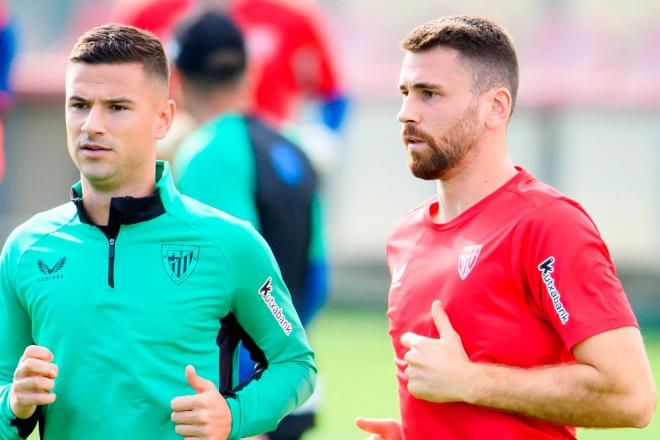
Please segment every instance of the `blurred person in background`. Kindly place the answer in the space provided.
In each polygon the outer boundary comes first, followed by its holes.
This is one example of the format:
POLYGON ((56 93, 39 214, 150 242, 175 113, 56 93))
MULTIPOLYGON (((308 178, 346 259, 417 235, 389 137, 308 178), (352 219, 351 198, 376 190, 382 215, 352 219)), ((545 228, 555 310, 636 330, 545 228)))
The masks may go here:
POLYGON ((4 179, 5 172, 4 139, 4 122, 2 118, 12 103, 12 98, 10 86, 10 77, 11 67, 15 53, 15 33, 13 24, 8 7, 5 1, 0 0, 0 184, 4 179))
POLYGON ((340 141, 339 134, 344 124, 348 101, 329 43, 330 35, 323 12, 315 2, 307 0, 238 0, 231 3, 229 11, 245 32, 253 73, 255 107, 258 114, 276 124, 299 123, 299 129, 292 128, 294 132, 298 131, 300 143, 319 172, 324 174, 331 170, 340 141), (312 99, 319 103, 320 117, 300 119, 304 102, 303 98, 312 99))
POLYGON ((156 160, 156 141, 165 136, 174 116, 175 104, 169 97, 169 68, 162 45, 154 35, 130 26, 112 24, 94 28, 82 36, 72 50, 66 72, 66 126, 69 153, 82 179, 71 188, 71 202, 35 216, 11 233, 0 256, 0 440, 27 438, 39 422, 42 440, 71 439, 238 439, 274 429, 282 417, 306 400, 314 390, 316 374, 314 356, 275 261, 266 243, 251 226, 177 192, 168 163, 156 160), (260 364, 249 381, 239 383, 235 370, 235 335, 247 335, 260 364))
MULTIPOLYGON (((248 58, 242 34, 236 24, 226 16, 214 11, 206 11, 189 16, 176 31, 172 59, 179 76, 185 101, 199 128, 186 139, 178 150, 173 166, 177 185, 183 193, 250 223, 263 235, 273 252, 302 323, 305 327, 318 312, 327 295, 327 280, 319 201, 316 193, 318 185, 317 175, 304 153, 261 118, 250 113, 247 71, 248 58)), ((276 431, 269 434, 271 439, 298 439, 314 425, 315 413, 314 398, 306 405, 283 420, 276 431)), ((254 374, 256 356, 250 353, 249 337, 243 343, 240 362, 241 380, 246 380, 254 374)))
POLYGON ((358 427, 373 434, 372 439, 445 440, 497 439, 576 439, 576 427, 643 427, 650 423, 656 400, 652 374, 638 326, 607 249, 593 221, 580 205, 512 163, 506 143, 507 125, 515 105, 518 85, 518 59, 509 35, 495 23, 477 17, 444 17, 417 27, 403 41, 405 53, 399 81, 403 102, 398 116, 409 167, 417 178, 437 181, 437 194, 407 215, 388 239, 387 256, 392 278, 388 303, 389 332, 395 349, 401 421, 357 419, 358 427))
MULTIPOLYGON (((114 20, 154 32, 164 41, 168 40, 176 23, 186 12, 204 7, 222 10, 235 20, 244 33, 249 53, 249 68, 252 111, 270 123, 289 131, 300 140, 299 144, 306 152, 319 172, 324 173, 330 170, 339 147, 341 130, 344 125, 348 104, 347 94, 340 80, 338 70, 329 43, 329 33, 323 11, 314 1, 306 0, 142 0, 135 2, 120 2, 114 15, 114 20), (318 114, 312 117, 307 116, 302 121, 300 113, 305 102, 318 102, 318 114)), ((173 151, 179 146, 169 141, 162 151, 169 157, 173 157, 173 151)))

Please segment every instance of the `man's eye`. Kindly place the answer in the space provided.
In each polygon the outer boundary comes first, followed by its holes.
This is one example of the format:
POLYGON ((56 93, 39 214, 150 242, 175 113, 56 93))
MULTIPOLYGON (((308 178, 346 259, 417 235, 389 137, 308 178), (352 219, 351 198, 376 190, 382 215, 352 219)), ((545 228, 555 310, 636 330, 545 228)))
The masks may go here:
POLYGON ((426 90, 425 89, 422 93, 422 96, 425 98, 431 98, 437 95, 436 94, 436 93, 432 91, 426 90))
POLYGON ((116 104, 114 104, 110 106, 110 109, 113 111, 122 111, 127 109, 127 107, 122 105, 116 104))
POLYGON ((408 96, 409 92, 406 90, 400 90, 401 95, 404 96, 408 96))
POLYGON ((77 110, 82 110, 87 108, 87 104, 80 102, 75 102, 70 104, 70 107, 77 110))

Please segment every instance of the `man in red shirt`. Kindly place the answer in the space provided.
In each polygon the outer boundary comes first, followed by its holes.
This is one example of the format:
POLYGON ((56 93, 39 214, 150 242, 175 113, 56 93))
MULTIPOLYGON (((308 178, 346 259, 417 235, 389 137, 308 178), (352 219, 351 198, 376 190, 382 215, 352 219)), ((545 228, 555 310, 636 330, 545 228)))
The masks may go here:
POLYGON ((399 85, 404 100, 399 116, 409 168, 417 178, 437 180, 437 195, 411 212, 394 231, 388 243, 388 261, 392 276, 388 314, 394 348, 402 421, 358 419, 357 424, 375 439, 441 440, 501 439, 575 439, 576 427, 643 427, 651 421, 656 398, 652 375, 636 321, 597 228, 581 206, 512 164, 506 144, 506 127, 515 103, 518 81, 518 62, 510 37, 499 26, 487 20, 470 17, 446 17, 418 27, 403 41, 405 52, 399 85))

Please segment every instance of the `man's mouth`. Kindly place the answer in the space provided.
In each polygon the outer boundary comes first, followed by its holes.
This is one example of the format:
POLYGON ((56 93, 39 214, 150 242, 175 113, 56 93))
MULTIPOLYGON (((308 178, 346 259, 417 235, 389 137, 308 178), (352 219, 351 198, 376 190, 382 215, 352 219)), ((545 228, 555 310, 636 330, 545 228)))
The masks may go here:
POLYGON ((113 150, 110 148, 102 144, 90 142, 86 142, 81 144, 80 145, 79 150, 82 155, 87 158, 92 159, 98 159, 103 158, 109 155, 113 150))
POLYGON ((405 138, 405 142, 407 145, 411 145, 422 143, 424 142, 424 140, 420 138, 410 136, 406 136, 405 138))
POLYGON ((417 136, 405 135, 403 139, 405 146, 408 151, 412 151, 424 149, 427 145, 427 141, 422 137, 417 136))
POLYGON ((405 146, 409 148, 413 148, 421 146, 427 144, 426 138, 425 134, 420 132, 416 127, 408 125, 404 125, 402 132, 402 138, 405 146))
POLYGON ((80 147, 81 150, 94 151, 109 150, 111 149, 101 144, 95 143, 82 143, 80 147))

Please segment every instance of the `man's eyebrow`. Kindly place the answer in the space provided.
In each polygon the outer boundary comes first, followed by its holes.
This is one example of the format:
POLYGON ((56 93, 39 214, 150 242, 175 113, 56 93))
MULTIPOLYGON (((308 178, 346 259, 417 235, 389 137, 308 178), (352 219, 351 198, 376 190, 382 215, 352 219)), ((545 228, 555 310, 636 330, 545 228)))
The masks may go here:
POLYGON ((439 84, 430 83, 426 82, 414 83, 410 88, 404 84, 399 85, 399 90, 403 91, 411 89, 416 90, 444 90, 443 86, 439 84))
MULTIPOLYGON (((118 97, 114 98, 102 100, 102 102, 110 105, 117 104, 134 104, 136 100, 126 97, 118 97)), ((73 101, 88 102, 88 99, 77 95, 74 95, 69 98, 69 101, 73 101)))
POLYGON ((119 98, 114 98, 105 100, 101 100, 104 102, 110 104, 116 104, 120 103, 127 104, 132 104, 136 101, 132 99, 127 97, 117 97, 119 98))
POLYGON ((416 90, 424 89, 429 90, 444 90, 443 86, 439 84, 430 83, 426 82, 419 82, 421 83, 416 83, 412 85, 412 88, 416 90))

